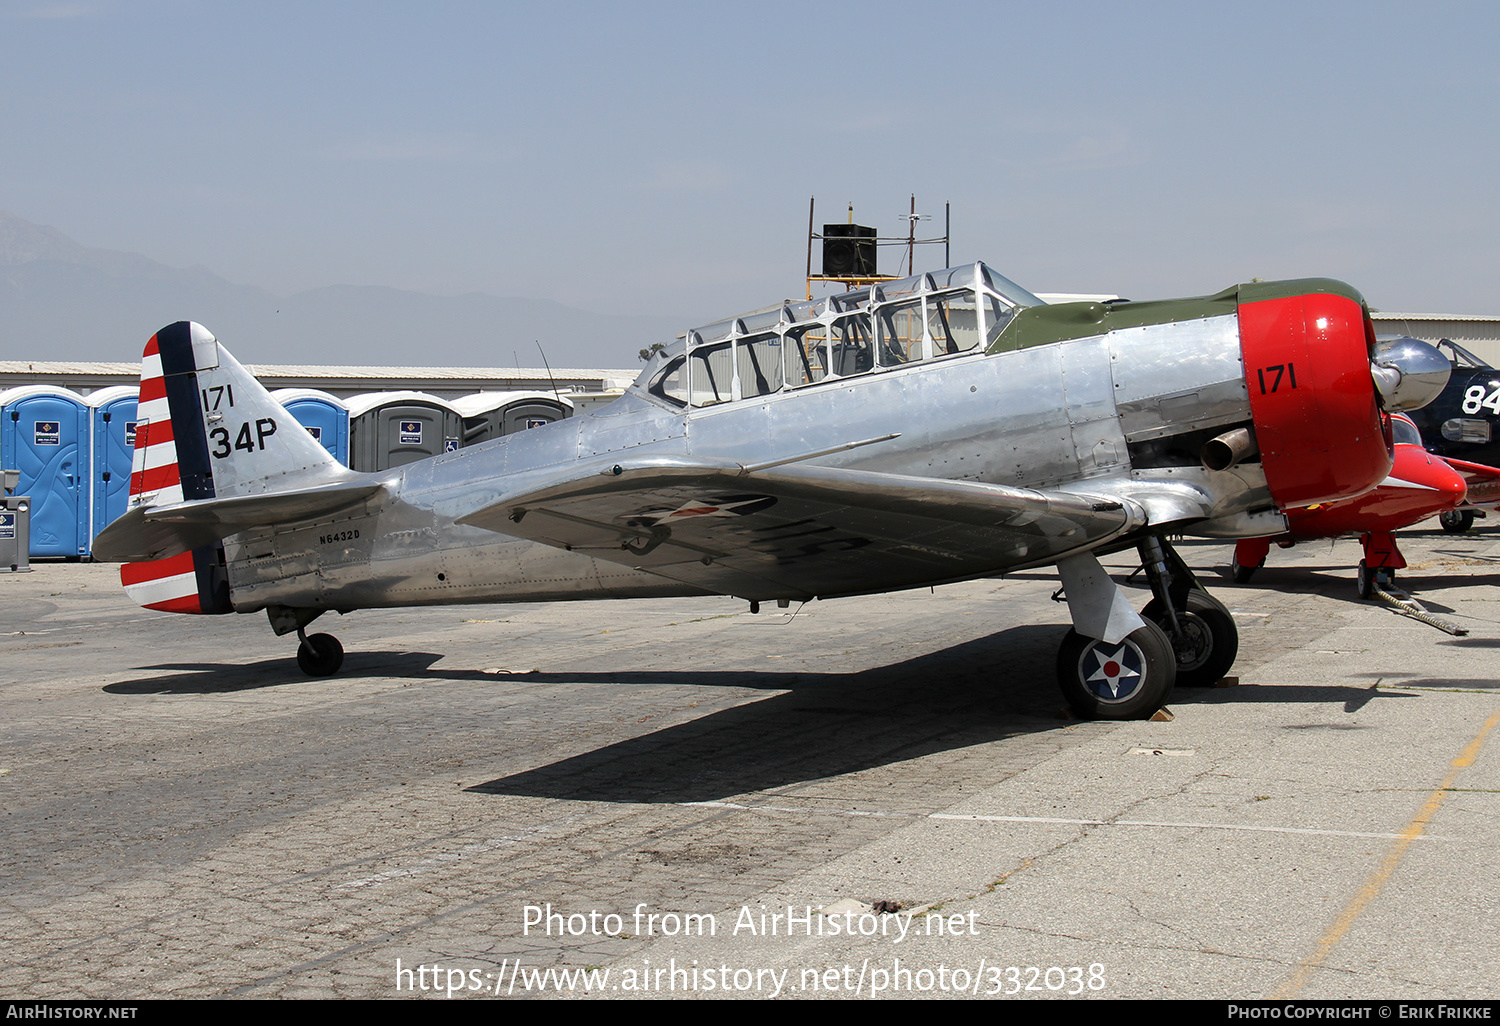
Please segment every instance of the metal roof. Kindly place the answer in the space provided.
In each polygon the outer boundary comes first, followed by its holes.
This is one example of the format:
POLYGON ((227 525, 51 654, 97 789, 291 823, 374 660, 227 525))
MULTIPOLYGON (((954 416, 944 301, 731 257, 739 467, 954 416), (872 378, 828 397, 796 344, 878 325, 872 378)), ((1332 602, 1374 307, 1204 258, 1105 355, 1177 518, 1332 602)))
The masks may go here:
MULTIPOLYGON (((546 379, 550 377, 580 378, 594 380, 625 377, 633 380, 639 369, 606 369, 554 368, 550 370, 538 368, 422 367, 370 365, 287 365, 247 364, 246 368, 258 376, 335 377, 438 378, 447 379, 472 377, 546 379)), ((42 374, 100 374, 139 373, 139 361, 128 362, 17 360, 0 360, 0 373, 32 372, 42 374)))
MULTIPOLYGON (((246 367, 269 389, 285 387, 316 387, 343 396, 377 390, 410 389, 441 393, 447 397, 487 390, 534 389, 550 390, 553 386, 575 392, 600 392, 627 386, 638 374, 640 369, 526 368, 426 367, 331 365, 275 365, 259 364, 246 367)), ((120 384, 135 385, 139 378, 139 363, 26 360, 0 360, 0 387, 45 382, 84 391, 120 384)))
POLYGON ((1442 321, 1473 322, 1500 323, 1500 315, 1447 314, 1433 313, 1402 313, 1381 311, 1371 313, 1371 318, 1376 321, 1387 320, 1442 321))

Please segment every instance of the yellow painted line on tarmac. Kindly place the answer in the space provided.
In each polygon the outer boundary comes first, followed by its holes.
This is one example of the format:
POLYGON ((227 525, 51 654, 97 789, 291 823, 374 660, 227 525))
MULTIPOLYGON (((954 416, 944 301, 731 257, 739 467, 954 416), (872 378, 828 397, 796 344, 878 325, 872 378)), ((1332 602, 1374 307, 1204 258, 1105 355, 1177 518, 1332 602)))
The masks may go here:
POLYGON ((1451 763, 1449 773, 1397 839, 1379 866, 1366 880, 1360 890, 1320 941, 1315 952, 1301 963, 1298 969, 1273 996, 1274 1000, 1295 998, 1314 970, 1321 967, 1367 906, 1375 899, 1392 876, 1412 841, 1420 838, 1440 808, 1460 772, 1473 764, 1488 735, 1500 722, 1500 712, 1488 719, 1474 738, 1451 763))

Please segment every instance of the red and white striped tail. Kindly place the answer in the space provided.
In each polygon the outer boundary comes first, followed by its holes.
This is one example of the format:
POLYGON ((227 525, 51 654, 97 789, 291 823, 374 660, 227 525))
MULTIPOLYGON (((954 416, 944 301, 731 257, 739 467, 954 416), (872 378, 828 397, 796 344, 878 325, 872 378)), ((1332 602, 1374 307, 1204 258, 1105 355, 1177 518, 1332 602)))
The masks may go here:
POLYGON ((129 506, 141 504, 161 505, 183 501, 178 456, 157 335, 153 335, 145 347, 142 358, 136 437, 129 494, 129 506))
POLYGON ((158 560, 122 564, 120 573, 122 584, 128 596, 138 604, 146 608, 176 613, 201 613, 205 611, 202 607, 194 551, 158 560))
POLYGON ((266 494, 281 489, 302 490, 322 497, 312 504, 350 502, 376 490, 338 463, 203 326, 182 320, 159 329, 143 351, 128 511, 96 539, 97 551, 118 553, 124 559, 170 552, 172 557, 125 564, 121 579, 131 597, 146 607, 180 612, 231 613, 232 597, 222 541, 201 544, 205 537, 230 537, 235 529, 216 535, 202 529, 223 502, 238 502, 242 517, 250 507, 242 500, 263 499, 267 518, 308 510, 306 501, 274 502, 266 494), (328 498, 342 485, 351 488, 347 498, 328 498))
MULTIPOLYGON (((179 449, 163 361, 162 345, 173 347, 174 374, 195 368, 194 347, 215 344, 213 336, 198 324, 179 322, 153 335, 143 350, 135 445, 129 493, 129 506, 161 506, 185 501, 179 449)), ((219 562, 219 546, 210 546, 159 560, 121 564, 121 581, 129 597, 143 607, 177 613, 220 613, 230 611, 212 570, 219 562)), ((195 399, 191 409, 178 410, 179 418, 200 416, 195 399)))

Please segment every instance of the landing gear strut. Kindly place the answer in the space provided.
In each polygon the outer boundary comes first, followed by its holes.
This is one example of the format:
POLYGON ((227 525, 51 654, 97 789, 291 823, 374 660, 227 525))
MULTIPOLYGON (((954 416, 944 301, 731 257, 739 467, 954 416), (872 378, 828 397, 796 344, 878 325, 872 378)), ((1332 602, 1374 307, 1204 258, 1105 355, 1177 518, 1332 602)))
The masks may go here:
POLYGON ((1407 565, 1397 546, 1394 536, 1388 532, 1383 533, 1371 532, 1360 536, 1365 556, 1358 565, 1357 584, 1359 598, 1368 599, 1372 597, 1376 586, 1386 590, 1394 586, 1397 569, 1404 569, 1407 565))
POLYGON ((1233 664, 1238 648, 1238 630, 1226 607, 1206 593, 1170 544, 1151 535, 1137 546, 1155 598, 1137 615, 1091 553, 1069 557, 1058 564, 1074 625, 1059 650, 1057 665, 1060 687, 1070 706, 1082 716, 1110 719, 1145 718, 1163 706, 1174 685, 1205 686, 1218 682, 1233 664))

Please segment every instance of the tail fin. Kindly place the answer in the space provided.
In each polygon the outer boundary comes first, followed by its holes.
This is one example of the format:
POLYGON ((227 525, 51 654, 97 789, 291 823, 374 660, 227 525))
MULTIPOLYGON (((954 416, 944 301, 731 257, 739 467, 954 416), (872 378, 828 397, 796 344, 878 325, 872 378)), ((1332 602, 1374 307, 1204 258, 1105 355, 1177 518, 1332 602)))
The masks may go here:
POLYGON ((128 595, 144 607, 176 612, 223 613, 232 611, 221 539, 254 526, 320 515, 368 498, 381 486, 341 466, 201 325, 183 321, 162 329, 148 342, 143 353, 135 448, 127 512, 98 535, 93 549, 97 558, 127 560, 120 574, 128 595))
POLYGON ((342 479, 350 474, 199 324, 183 321, 162 329, 150 339, 143 353, 135 451, 129 505, 161 506, 188 501, 249 495, 342 479))

